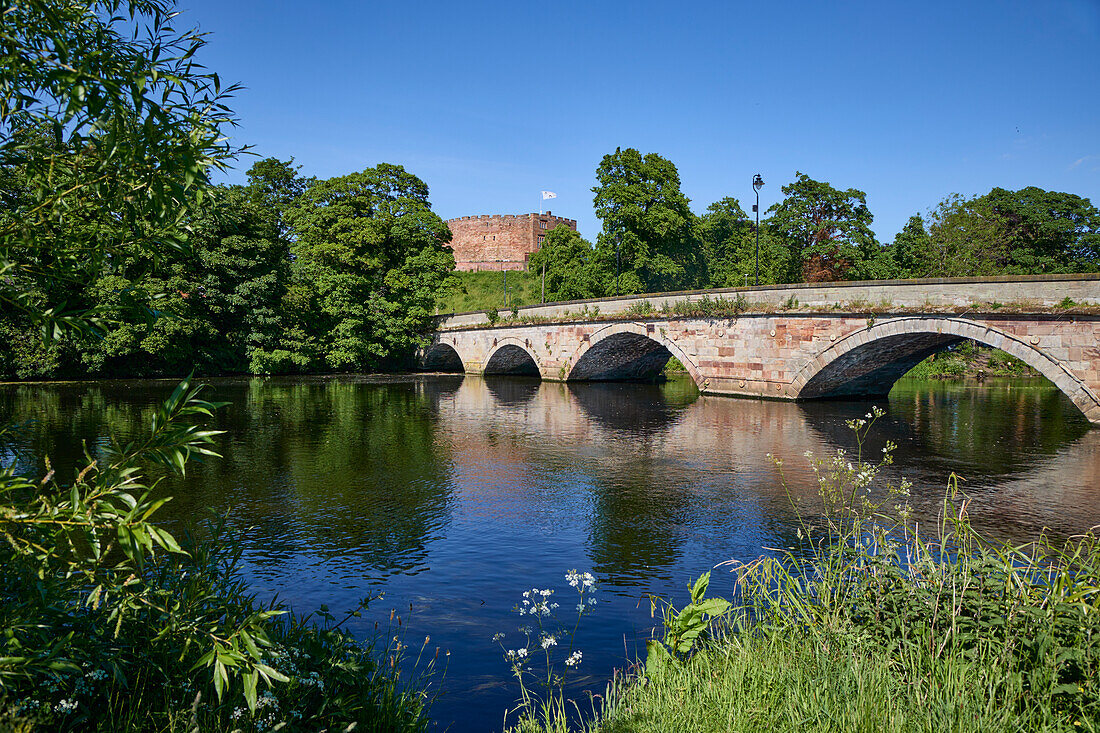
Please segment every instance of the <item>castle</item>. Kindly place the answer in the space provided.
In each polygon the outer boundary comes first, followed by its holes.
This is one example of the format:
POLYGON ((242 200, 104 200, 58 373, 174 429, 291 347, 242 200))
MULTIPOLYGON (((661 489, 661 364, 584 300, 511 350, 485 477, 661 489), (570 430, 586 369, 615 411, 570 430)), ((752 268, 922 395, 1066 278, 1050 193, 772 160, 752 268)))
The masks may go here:
POLYGON ((576 231, 576 220, 554 216, 549 211, 539 214, 466 216, 445 221, 452 234, 451 246, 454 252, 457 271, 481 271, 526 270, 529 257, 540 248, 548 231, 562 224, 576 231))

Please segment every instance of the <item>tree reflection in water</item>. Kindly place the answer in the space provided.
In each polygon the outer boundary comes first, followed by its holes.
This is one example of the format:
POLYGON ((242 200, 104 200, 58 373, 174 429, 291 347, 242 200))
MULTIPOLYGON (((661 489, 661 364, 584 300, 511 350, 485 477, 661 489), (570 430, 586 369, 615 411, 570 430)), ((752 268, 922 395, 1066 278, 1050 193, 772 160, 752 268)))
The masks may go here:
MULTIPOLYGON (((794 498, 811 508, 817 491, 803 455, 853 447, 845 420, 866 413, 869 403, 797 404, 699 396, 690 382, 673 380, 661 385, 569 384, 510 378, 427 376, 398 378, 215 380, 207 398, 231 403, 216 419, 223 457, 195 466, 186 478, 163 486, 176 497, 163 512, 176 523, 191 522, 210 506, 231 511, 230 522, 244 530, 245 565, 260 594, 280 594, 305 611, 325 602, 334 608, 349 608, 373 585, 387 590, 386 609, 412 603, 419 610, 415 628, 454 654, 437 718, 454 731, 479 729, 477 720, 496 720, 513 698, 488 639, 508 624, 517 593, 525 587, 556 587, 567 568, 596 569, 609 604, 600 608, 599 623, 580 632, 588 671, 600 679, 623 660, 623 636, 631 647, 653 623, 639 598, 647 592, 678 598, 687 580, 727 558, 752 559, 766 547, 788 546, 796 524, 769 453, 782 458, 794 498)), ((1100 521, 1100 436, 1052 386, 990 380, 984 386, 900 382, 885 405, 889 411, 868 449, 876 452, 888 438, 899 445, 891 474, 915 480, 914 501, 923 516, 934 516, 947 474, 956 470, 968 479, 972 516, 981 529, 1024 542, 1045 524, 1061 534, 1076 533, 1100 521)), ((0 386, 0 418, 36 421, 27 431, 24 447, 70 473, 79 462, 82 438, 94 454, 110 434, 126 439, 141 432, 156 405, 175 386, 170 382, 0 386)), ((729 592, 729 577, 715 574, 714 593, 729 592)), ((354 627, 367 634, 374 622, 367 618, 354 627)))

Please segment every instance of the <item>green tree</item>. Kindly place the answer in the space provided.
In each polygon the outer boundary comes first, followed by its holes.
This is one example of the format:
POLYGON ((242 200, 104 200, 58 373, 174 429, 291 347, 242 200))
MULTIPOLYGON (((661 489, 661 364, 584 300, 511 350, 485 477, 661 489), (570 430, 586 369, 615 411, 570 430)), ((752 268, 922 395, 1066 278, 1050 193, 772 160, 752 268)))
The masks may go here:
POLYGON ((206 345, 212 361, 223 370, 240 371, 247 369, 254 351, 274 348, 278 343, 282 326, 279 310, 289 279, 289 242, 281 235, 282 227, 277 224, 282 214, 261 199, 258 206, 249 188, 232 187, 220 193, 216 203, 191 223, 193 256, 187 260, 185 272, 192 285, 183 317, 195 318, 208 324, 217 341, 206 345))
POLYGON ((1004 271, 1015 274, 1048 272, 1055 273, 1094 271, 1100 268, 1100 212, 1089 200, 1073 194, 1044 190, 1034 186, 1014 191, 994 187, 984 198, 997 218, 1005 256, 1004 271))
POLYGON ((768 224, 786 243, 790 252, 791 279, 812 282, 858 279, 865 277, 880 248, 870 228, 873 217, 866 204, 866 194, 856 189, 839 190, 825 182, 817 181, 798 171, 795 181, 781 188, 785 198, 769 209, 768 224))
POLYGON ((443 220, 430 209, 427 185, 400 166, 383 163, 358 173, 318 182, 307 189, 287 213, 294 231, 292 283, 284 304, 290 330, 284 347, 256 357, 257 364, 269 370, 318 369, 369 370, 405 356, 420 343, 430 328, 435 298, 455 267, 453 253, 446 246, 451 234, 443 220))
POLYGON ((187 248, 156 259, 140 247, 119 249, 80 293, 81 301, 92 305, 113 324, 102 337, 72 339, 81 366, 74 362, 63 371, 118 376, 184 375, 193 370, 208 373, 242 372, 248 369, 251 352, 277 345, 281 326, 278 309, 285 293, 289 270, 288 241, 279 237, 271 214, 255 207, 246 187, 215 188, 185 224, 189 236, 187 248))
POLYGON ((567 226, 560 224, 547 233, 542 247, 530 257, 529 271, 539 276, 545 271, 545 292, 548 301, 585 299, 603 296, 604 273, 598 268, 595 251, 590 243, 574 230, 567 226))
POLYGON ((979 275, 1085 272, 1100 270, 1100 212, 1087 199, 1071 194, 1030 187, 1015 191, 995 188, 984 196, 968 198, 955 194, 943 200, 931 214, 929 245, 917 258, 916 267, 920 275, 937 277, 979 275))
POLYGON ((116 253, 128 247, 143 248, 154 258, 186 248, 181 223, 209 185, 209 174, 235 155, 222 128, 233 121, 224 101, 234 88, 222 89, 218 75, 205 71, 195 59, 206 40, 202 34, 174 29, 174 5, 167 0, 29 0, 3 6, 0 28, 0 170, 17 171, 23 195, 4 198, 0 228, 0 302, 56 334, 67 327, 86 328, 96 317, 60 296, 67 288, 87 282, 116 253), (54 288, 27 287, 27 277, 54 284, 54 288))
MULTIPOLYGON (((699 219, 699 235, 706 260, 706 268, 709 278, 708 286, 718 288, 743 286, 746 282, 745 274, 749 275, 748 284, 755 282, 756 262, 756 235, 755 224, 745 213, 736 198, 727 197, 709 206, 706 213, 699 219)), ((760 283, 765 284, 785 282, 788 271, 788 251, 781 241, 777 240, 766 225, 762 225, 760 235, 760 283)))
POLYGON ((928 249, 930 245, 930 238, 925 226, 924 219, 919 215, 913 215, 908 221, 904 228, 896 235, 890 250, 893 269, 893 277, 902 278, 910 278, 919 276, 918 261, 928 249))
POLYGON ((268 157, 253 164, 247 173, 248 184, 245 189, 251 202, 257 210, 269 217, 275 232, 272 236, 286 239, 290 233, 289 223, 286 219, 287 213, 302 195, 315 181, 312 177, 308 178, 299 175, 300 166, 293 166, 293 157, 288 161, 282 161, 272 157, 268 157))
POLYGON ((942 277, 995 274, 1000 270, 1003 254, 992 251, 997 239, 997 224, 988 208, 976 197, 966 198, 958 194, 952 194, 939 203, 929 214, 929 234, 927 247, 915 255, 914 262, 916 274, 921 277, 942 277))
POLYGON ((642 154, 634 148, 618 149, 613 154, 605 155, 597 170, 598 184, 593 188, 595 212, 604 224, 596 245, 597 261, 604 274, 604 292, 614 293, 615 289, 616 257, 621 264, 620 293, 659 292, 693 287, 705 282, 705 263, 695 235, 695 217, 689 208, 690 200, 681 192, 679 175, 674 163, 656 154, 642 154))

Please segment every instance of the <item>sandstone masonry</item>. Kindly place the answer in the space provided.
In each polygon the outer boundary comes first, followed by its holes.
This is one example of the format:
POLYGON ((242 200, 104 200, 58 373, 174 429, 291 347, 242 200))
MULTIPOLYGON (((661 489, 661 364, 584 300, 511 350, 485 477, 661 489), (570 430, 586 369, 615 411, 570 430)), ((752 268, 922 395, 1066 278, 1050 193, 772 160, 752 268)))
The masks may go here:
POLYGON ((456 259, 456 269, 463 271, 482 271, 521 270, 526 269, 529 257, 540 248, 547 233, 556 226, 564 225, 575 231, 577 221, 556 216, 548 211, 542 214, 502 215, 487 215, 460 217, 446 222, 452 233, 451 245, 456 259))
MULTIPOLYGON (((582 319, 565 319, 564 303, 521 308, 519 315, 536 321, 489 324, 484 314, 463 314, 443 318, 431 344, 420 355, 424 369, 482 374, 529 374, 556 381, 654 379, 671 356, 679 360, 703 393, 792 400, 885 396, 895 381, 923 359, 966 338, 996 348, 1029 364, 1057 386, 1093 424, 1100 425, 1100 312, 1100 275, 1086 274, 777 286, 744 289, 748 303, 782 302, 784 307, 729 316, 685 316, 630 308, 647 297, 657 304, 702 298, 702 292, 585 301, 582 319), (868 312, 868 304, 878 301, 881 306, 906 307, 908 312, 868 312), (959 307, 950 313, 935 310, 945 305, 959 307), (1064 304, 1068 300, 1083 307, 1082 313, 1064 304), (994 304, 1016 301, 1011 309, 994 304)), ((573 303, 572 314, 582 311, 573 303)))

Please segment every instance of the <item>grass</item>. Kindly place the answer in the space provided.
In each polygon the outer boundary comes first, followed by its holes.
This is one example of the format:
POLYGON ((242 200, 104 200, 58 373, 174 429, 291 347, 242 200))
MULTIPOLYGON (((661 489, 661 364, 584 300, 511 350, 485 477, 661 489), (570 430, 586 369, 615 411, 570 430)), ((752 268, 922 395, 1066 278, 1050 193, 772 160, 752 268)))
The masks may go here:
POLYGON ((866 420, 849 421, 857 435, 857 449, 810 460, 820 484, 820 508, 812 513, 801 507, 798 533, 790 549, 746 563, 731 562, 735 591, 727 610, 701 630, 704 609, 725 608, 725 601, 704 597, 709 573, 695 582, 690 603, 678 612, 664 603, 665 638, 648 642, 646 663, 609 683, 602 708, 582 721, 581 706, 568 706, 560 700, 534 709, 512 730, 521 733, 586 729, 595 733, 759 731, 891 731, 977 733, 1020 731, 1097 731, 1100 727, 1100 542, 1092 533, 1057 544, 1041 538, 1024 548, 988 542, 971 527, 967 503, 953 476, 936 522, 920 533, 909 518, 906 484, 880 486, 876 475, 892 461, 890 443, 876 464, 863 459, 864 438, 881 411, 873 410, 866 420))
POLYGON ((617 700, 613 710, 598 729, 603 733, 709 731, 906 731, 936 733, 946 730, 964 732, 1065 730, 1039 708, 1024 706, 1024 715, 1018 713, 1018 704, 1027 694, 1020 674, 1006 674, 992 655, 971 659, 960 653, 933 663, 927 655, 898 658, 879 645, 862 643, 856 634, 770 629, 758 634, 745 634, 706 644, 686 665, 674 669, 657 682, 631 685, 617 700))
POLYGON ((506 308, 504 298, 504 286, 505 274, 501 272, 455 272, 456 286, 440 297, 439 306, 439 313, 457 313, 475 311, 486 311, 494 308, 503 313, 510 310, 513 306, 520 307, 539 303, 541 298, 541 279, 538 274, 525 271, 508 271, 507 275, 508 293, 508 303, 506 308))

